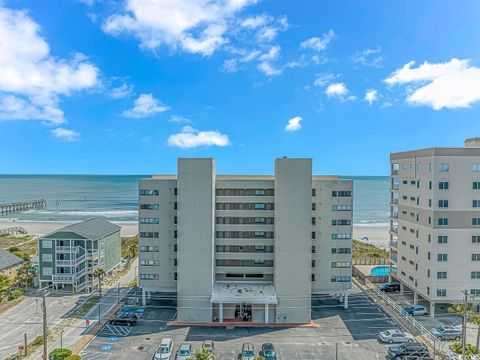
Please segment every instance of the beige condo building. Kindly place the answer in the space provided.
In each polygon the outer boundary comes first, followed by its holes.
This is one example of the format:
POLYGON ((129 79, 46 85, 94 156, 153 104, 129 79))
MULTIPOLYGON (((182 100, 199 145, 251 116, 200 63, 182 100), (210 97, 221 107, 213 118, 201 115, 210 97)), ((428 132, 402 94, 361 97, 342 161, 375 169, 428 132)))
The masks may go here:
POLYGON ((139 181, 139 235, 140 262, 139 271, 144 303, 151 293, 176 293, 179 321, 198 322, 235 321, 307 323, 311 321, 311 297, 316 294, 338 294, 345 298, 344 304, 348 307, 348 291, 351 287, 352 181, 333 176, 312 176, 312 159, 275 159, 275 175, 216 175, 216 160, 210 158, 178 159, 178 175, 158 175, 139 181))
POLYGON ((447 311, 449 304, 462 302, 463 297, 462 290, 467 289, 470 295, 480 296, 480 138, 466 139, 464 148, 432 148, 394 153, 390 157, 391 169, 390 232, 391 260, 392 268, 396 266, 397 270, 391 276, 402 283, 402 290, 406 288, 413 292, 414 303, 424 303, 429 309, 430 315, 447 311))

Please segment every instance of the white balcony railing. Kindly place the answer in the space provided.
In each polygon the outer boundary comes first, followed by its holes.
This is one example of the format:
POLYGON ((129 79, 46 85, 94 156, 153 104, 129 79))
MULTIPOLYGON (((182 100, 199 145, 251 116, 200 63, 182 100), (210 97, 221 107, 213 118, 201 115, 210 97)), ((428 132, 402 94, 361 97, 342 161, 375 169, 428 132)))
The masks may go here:
POLYGON ((86 258, 90 260, 93 259, 97 259, 99 255, 98 249, 97 251, 87 251, 86 256, 86 258))
POLYGON ((87 273, 87 269, 83 267, 83 269, 76 273, 72 274, 58 274, 52 275, 52 280, 53 282, 62 283, 64 282, 71 283, 82 276, 87 273))
POLYGON ((58 253, 78 253, 80 248, 79 246, 56 246, 54 250, 58 253))
POLYGON ((86 260, 86 258, 85 254, 81 256, 73 259, 71 260, 63 260, 57 259, 56 261, 56 265, 59 266, 75 266, 86 260))

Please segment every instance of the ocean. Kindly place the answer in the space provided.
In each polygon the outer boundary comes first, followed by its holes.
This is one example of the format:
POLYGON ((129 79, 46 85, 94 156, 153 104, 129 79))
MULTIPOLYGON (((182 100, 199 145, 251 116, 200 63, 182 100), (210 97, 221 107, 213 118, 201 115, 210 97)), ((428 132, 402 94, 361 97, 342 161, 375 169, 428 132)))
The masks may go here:
MULTIPOLYGON (((47 199, 47 208, 43 210, 32 210, 1 217, 0 219, 14 219, 24 221, 73 222, 96 216, 101 216, 111 221, 127 223, 137 221, 138 194, 137 196, 138 179, 148 177, 143 175, 7 175, 0 175, 0 203, 5 203, 33 199, 47 199)), ((388 226, 389 198, 389 177, 345 176, 345 178, 354 180, 354 223, 361 226, 388 226)))

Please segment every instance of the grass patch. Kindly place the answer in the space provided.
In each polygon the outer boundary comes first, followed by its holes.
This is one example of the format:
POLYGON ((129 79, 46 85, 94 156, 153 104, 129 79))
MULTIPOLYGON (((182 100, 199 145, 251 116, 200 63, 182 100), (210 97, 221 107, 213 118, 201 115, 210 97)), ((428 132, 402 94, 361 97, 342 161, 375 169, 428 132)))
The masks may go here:
POLYGON ((355 258, 388 258, 389 254, 387 250, 377 247, 371 244, 366 244, 362 242, 357 240, 353 240, 353 247, 352 252, 353 250, 352 257, 355 258))
POLYGON ((7 235, 4 235, 0 236, 0 248, 8 248, 14 246, 23 242, 28 241, 32 239, 32 237, 27 235, 17 236, 7 235))
POLYGON ((70 319, 71 318, 77 319, 82 318, 99 302, 101 296, 97 295, 92 295, 94 296, 89 297, 83 304, 76 308, 70 313, 67 315, 70 319))

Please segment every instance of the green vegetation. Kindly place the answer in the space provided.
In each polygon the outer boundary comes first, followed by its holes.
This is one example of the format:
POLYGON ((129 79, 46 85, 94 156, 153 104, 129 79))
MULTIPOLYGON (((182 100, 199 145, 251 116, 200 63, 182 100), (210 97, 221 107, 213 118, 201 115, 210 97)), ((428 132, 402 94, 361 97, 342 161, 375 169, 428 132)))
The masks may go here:
POLYGON ((83 318, 91 309, 94 306, 99 302, 100 298, 101 297, 97 295, 89 297, 82 305, 81 305, 68 314, 68 317, 77 319, 79 318, 83 318))
POLYGON ((213 354, 211 354, 208 350, 203 348, 200 348, 195 351, 194 359, 197 360, 213 360, 214 358, 213 354))
POLYGON ((124 258, 134 258, 137 256, 138 252, 138 236, 133 236, 131 237, 122 237, 121 242, 121 256, 124 258))
POLYGON ((76 354, 73 354, 69 355, 69 356, 64 359, 66 360, 81 360, 81 356, 76 354))
POLYGON ((264 357, 260 355, 256 355, 254 358, 254 360, 264 360, 264 357))
POLYGON ((49 357, 50 360, 63 360, 70 356, 72 353, 72 351, 68 349, 57 348, 50 352, 49 357))
MULTIPOLYGON (((478 354, 480 346, 480 314, 476 313, 471 305, 467 305, 467 321, 477 326, 477 334, 476 345, 474 348, 474 354, 478 354)), ((463 323, 464 305, 462 304, 454 304, 449 306, 448 311, 449 313, 457 315, 462 316, 462 321, 463 323)), ((467 346, 468 348, 468 343, 467 346)))
POLYGON ((377 247, 371 244, 366 244, 362 242, 357 240, 353 240, 353 247, 352 252, 353 250, 352 258, 388 258, 389 254, 387 250, 377 247))
POLYGON ((11 291, 10 292, 8 295, 8 300, 11 301, 18 298, 23 295, 23 291, 19 289, 15 289, 11 291))
MULTIPOLYGON (((474 355, 478 354, 478 352, 472 344, 467 344, 466 349, 466 357, 467 359, 471 359, 471 356, 474 355)), ((457 354, 462 354, 462 344, 460 341, 456 341, 451 347, 453 351, 457 354)))
POLYGON ((30 236, 26 235, 22 236, 4 235, 0 236, 0 248, 9 248, 18 244, 28 241, 32 239, 30 236))

